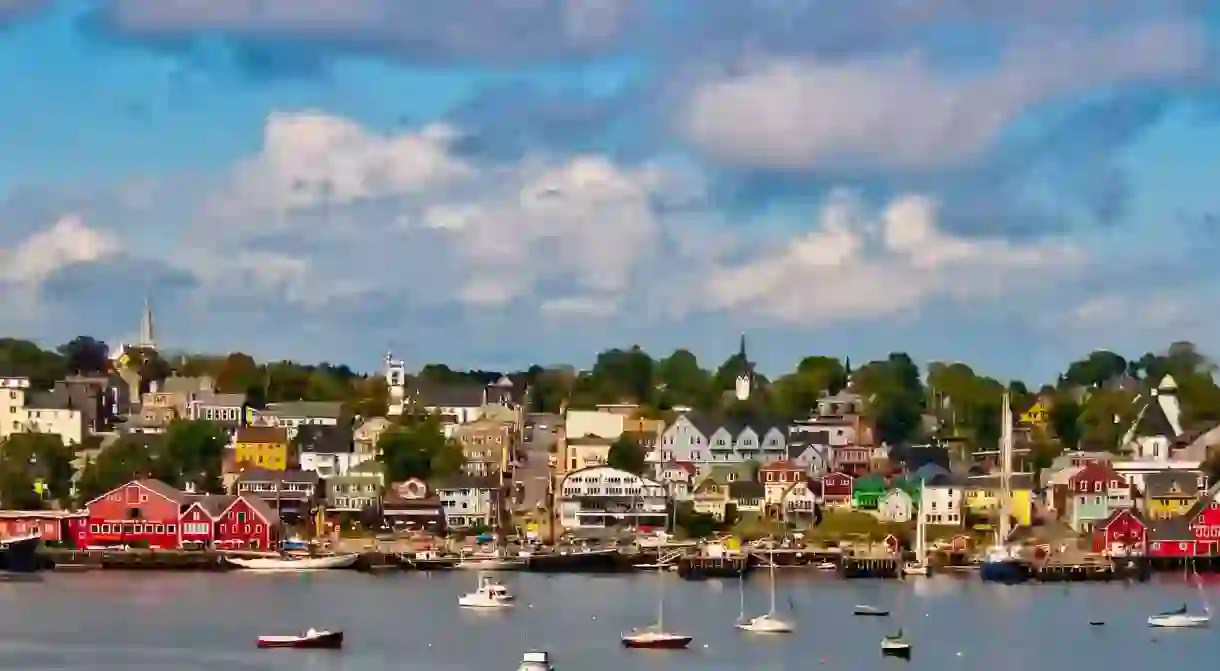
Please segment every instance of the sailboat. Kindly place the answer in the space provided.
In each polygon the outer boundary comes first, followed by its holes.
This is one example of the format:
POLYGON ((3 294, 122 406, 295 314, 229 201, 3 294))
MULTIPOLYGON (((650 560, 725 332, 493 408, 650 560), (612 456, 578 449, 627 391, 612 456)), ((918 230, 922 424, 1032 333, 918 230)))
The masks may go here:
POLYGON ((664 580, 665 572, 658 572, 656 576, 658 591, 658 612, 656 624, 642 629, 636 629, 621 634, 622 645, 627 648, 642 649, 686 649, 694 639, 688 635, 666 631, 664 627, 664 580))
POLYGON ((739 578, 739 590, 741 605, 741 613, 735 626, 744 631, 759 633, 790 633, 796 630, 794 625, 779 617, 776 611, 776 591, 774 554, 769 557, 770 571, 770 609, 767 613, 751 618, 745 618, 744 603, 744 575, 739 578))
POLYGON ((501 522, 502 514, 502 494, 498 494, 496 498, 497 502, 493 529, 494 541, 494 548, 489 552, 463 555, 454 568, 467 570, 494 571, 523 570, 528 562, 520 557, 509 557, 504 547, 504 536, 501 522))
POLYGON ((903 575, 916 575, 927 576, 929 572, 927 559, 926 538, 926 521, 925 512, 922 505, 918 512, 916 535, 915 560, 911 562, 907 562, 903 569, 903 575))
POLYGON ((1013 446, 1013 420, 1009 395, 1006 391, 1002 396, 1001 411, 1001 426, 1002 434, 1000 447, 1001 459, 999 525, 996 536, 996 544, 987 550, 980 568, 980 576, 982 580, 990 582, 1015 583, 1022 582, 1029 578, 1028 567, 1007 544, 1010 527, 1011 503, 1011 477, 1013 446))
MULTIPOLYGON (((356 553, 322 555, 318 556, 289 554, 285 550, 286 541, 281 541, 278 556, 243 558, 225 556, 224 560, 236 567, 247 571, 272 572, 294 572, 349 568, 356 564, 360 555, 356 553)), ((278 518, 278 537, 282 539, 287 538, 282 517, 280 492, 277 486, 275 511, 278 518)))
POLYGON ((1188 612, 1188 607, 1185 603, 1177 609, 1161 613, 1148 618, 1148 625, 1153 627, 1170 628, 1198 628, 1210 626, 1210 607, 1200 581, 1195 574, 1195 583, 1200 595, 1205 614, 1192 614, 1188 612))

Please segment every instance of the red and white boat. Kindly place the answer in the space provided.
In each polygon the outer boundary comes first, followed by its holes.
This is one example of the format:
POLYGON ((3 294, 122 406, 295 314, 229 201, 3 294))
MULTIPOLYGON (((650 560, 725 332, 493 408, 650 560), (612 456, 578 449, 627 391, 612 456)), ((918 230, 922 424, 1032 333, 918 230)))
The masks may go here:
POLYGON ((694 638, 686 635, 652 629, 629 632, 622 634, 621 640, 624 647, 638 649, 684 649, 688 647, 694 638))
POLYGON ((257 647, 262 648, 322 649, 341 649, 343 640, 343 632, 321 631, 311 628, 302 634, 294 636, 260 636, 257 640, 257 647))

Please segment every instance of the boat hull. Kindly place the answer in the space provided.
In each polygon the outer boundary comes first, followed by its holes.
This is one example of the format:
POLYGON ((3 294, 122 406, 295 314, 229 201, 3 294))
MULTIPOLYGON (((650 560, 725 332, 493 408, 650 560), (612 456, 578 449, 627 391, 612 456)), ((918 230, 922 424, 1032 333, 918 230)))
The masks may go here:
POLYGON ((499 558, 491 558, 487 559, 464 559, 458 562, 453 568, 461 570, 494 571, 513 571, 524 570, 526 567, 526 562, 522 560, 499 558))
POLYGON ((0 541, 0 571, 15 573, 33 573, 48 568, 48 561, 38 550, 42 542, 41 535, 29 535, 7 539, 0 541))
POLYGON ((1007 584, 1015 584, 1028 581, 1031 577, 1028 565, 1015 560, 1001 560, 999 561, 986 561, 981 564, 979 573, 982 580, 986 582, 993 582, 1007 584))
POLYGON ((304 637, 260 637, 257 641, 257 647, 263 649, 341 649, 343 642, 343 632, 329 632, 318 636, 304 637))
POLYGON ((225 560, 238 568, 251 571, 281 572, 309 571, 350 568, 355 565, 360 556, 356 554, 308 557, 291 559, 281 558, 253 558, 249 559, 232 557, 226 557, 225 560))
POLYGON ((911 649, 909 645, 903 644, 889 644, 883 643, 881 647, 882 656, 901 658, 899 659, 909 660, 911 655, 911 649))
POLYGON ((1186 614, 1174 614, 1172 615, 1163 615, 1153 616, 1148 618, 1148 624, 1151 627, 1166 628, 1200 628, 1209 626, 1210 622, 1210 618, 1206 616, 1186 614))
POLYGON ((438 570, 449 570, 453 569, 457 566, 458 561, 454 559, 427 559, 425 560, 408 560, 409 565, 417 570, 429 571, 438 570))
POLYGON ((694 637, 684 636, 675 636, 671 637, 638 639, 628 636, 626 636, 621 639, 623 647, 633 649, 686 649, 691 643, 694 637))

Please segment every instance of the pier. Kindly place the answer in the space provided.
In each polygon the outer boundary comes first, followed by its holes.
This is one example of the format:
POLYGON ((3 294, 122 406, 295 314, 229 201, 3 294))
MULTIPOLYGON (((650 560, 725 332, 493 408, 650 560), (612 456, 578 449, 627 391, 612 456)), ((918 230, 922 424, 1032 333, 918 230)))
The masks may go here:
POLYGON ((901 564, 899 558, 891 556, 849 556, 842 559, 840 570, 842 577, 850 579, 872 578, 885 579, 895 579, 899 577, 901 564))

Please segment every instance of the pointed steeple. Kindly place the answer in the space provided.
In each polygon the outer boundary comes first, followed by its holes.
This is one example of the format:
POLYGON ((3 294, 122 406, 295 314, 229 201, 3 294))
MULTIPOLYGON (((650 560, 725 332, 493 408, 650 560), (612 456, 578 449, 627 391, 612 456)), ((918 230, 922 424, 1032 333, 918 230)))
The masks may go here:
POLYGON ((140 324, 139 347, 156 350, 153 315, 150 298, 146 295, 140 324))
POLYGON ((744 332, 740 335, 739 355, 743 363, 748 361, 746 346, 746 336, 744 332))

